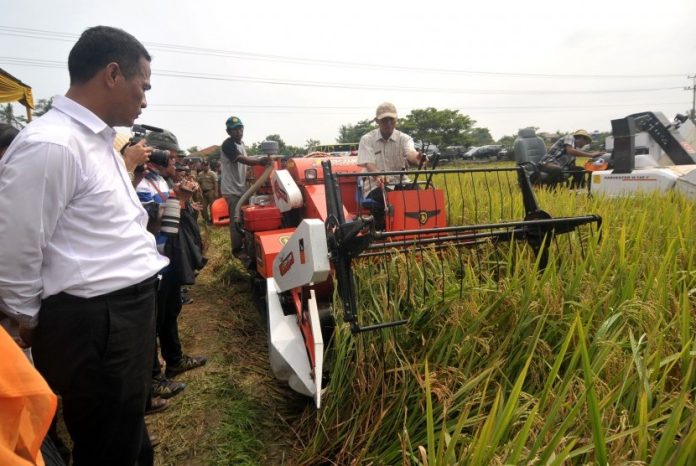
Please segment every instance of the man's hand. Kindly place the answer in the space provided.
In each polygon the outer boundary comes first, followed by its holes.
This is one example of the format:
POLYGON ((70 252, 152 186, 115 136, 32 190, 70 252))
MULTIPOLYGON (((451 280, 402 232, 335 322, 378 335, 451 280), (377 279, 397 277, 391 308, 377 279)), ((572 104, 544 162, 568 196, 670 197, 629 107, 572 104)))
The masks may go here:
POLYGON ((383 189, 387 181, 385 176, 377 176, 373 177, 373 179, 374 183, 379 187, 383 189))
POLYGON ((193 201, 189 203, 193 209, 200 212, 203 208, 202 203, 198 202, 193 202, 193 201))
POLYGON ((26 327, 19 325, 19 335, 22 340, 17 342, 21 348, 27 348, 31 347, 33 343, 33 339, 34 329, 26 327))
POLYGON ((268 156, 266 157, 261 159, 261 163, 263 166, 267 166, 271 164, 272 162, 272 160, 270 156, 268 156))
POLYGON ((136 167, 147 162, 152 151, 152 147, 147 147, 145 139, 142 139, 136 144, 126 147, 123 154, 125 164, 128 172, 133 172, 136 167))

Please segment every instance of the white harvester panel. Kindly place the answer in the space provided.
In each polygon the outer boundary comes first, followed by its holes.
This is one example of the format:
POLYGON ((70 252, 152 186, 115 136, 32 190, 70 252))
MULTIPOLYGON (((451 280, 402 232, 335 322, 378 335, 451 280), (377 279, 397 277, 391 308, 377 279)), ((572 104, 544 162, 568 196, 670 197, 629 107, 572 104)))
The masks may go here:
POLYGON ((303 337, 297 322, 297 315, 284 315, 275 281, 273 278, 267 278, 267 301, 269 348, 269 354, 272 371, 277 379, 288 383, 293 390, 306 396, 316 397, 317 389, 303 337))
POLYGON ((305 219, 300 224, 273 262, 273 275, 280 292, 312 283, 318 283, 326 280, 330 271, 326 236, 324 223, 317 219, 305 219))
POLYGON ((591 192, 597 194, 602 194, 610 197, 626 195, 637 192, 664 192, 673 188, 680 175, 678 167, 671 167, 667 168, 650 168, 634 170, 630 173, 618 174, 610 170, 592 172, 591 177, 591 192))
POLYGON ((295 208, 302 207, 303 203, 302 194, 299 188, 288 171, 289 170, 276 170, 271 173, 271 184, 275 203, 281 212, 287 212, 295 208))
POLYGON ((677 179, 675 187, 676 190, 681 192, 688 198, 696 201, 696 167, 693 168, 695 169, 677 179))

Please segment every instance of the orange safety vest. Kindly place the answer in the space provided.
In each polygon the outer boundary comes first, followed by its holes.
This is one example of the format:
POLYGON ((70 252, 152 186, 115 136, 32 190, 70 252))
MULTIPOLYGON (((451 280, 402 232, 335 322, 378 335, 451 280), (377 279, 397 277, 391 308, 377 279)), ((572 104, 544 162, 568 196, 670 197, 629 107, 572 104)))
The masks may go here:
POLYGON ((49 428, 57 407, 57 398, 41 375, 31 364, 25 355, 4 329, 0 326, 0 389, 0 465, 45 465, 39 449, 49 428))

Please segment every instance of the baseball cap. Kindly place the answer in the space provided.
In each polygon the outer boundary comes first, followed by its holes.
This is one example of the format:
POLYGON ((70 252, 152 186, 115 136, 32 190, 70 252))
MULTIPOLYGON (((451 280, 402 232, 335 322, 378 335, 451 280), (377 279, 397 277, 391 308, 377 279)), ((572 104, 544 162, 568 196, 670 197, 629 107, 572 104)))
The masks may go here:
POLYGON ((174 134, 166 130, 161 131, 163 132, 156 132, 152 131, 147 134, 146 139, 147 143, 152 147, 160 149, 180 151, 177 138, 174 134))
POLYGON ((240 118, 239 118, 235 116, 232 116, 227 119, 226 123, 226 127, 229 129, 233 129, 239 127, 243 127, 244 125, 240 118))
POLYGON ((376 113, 376 120, 380 120, 384 118, 389 117, 396 119, 397 117, 397 112, 393 103, 385 102, 380 104, 377 108, 376 113))

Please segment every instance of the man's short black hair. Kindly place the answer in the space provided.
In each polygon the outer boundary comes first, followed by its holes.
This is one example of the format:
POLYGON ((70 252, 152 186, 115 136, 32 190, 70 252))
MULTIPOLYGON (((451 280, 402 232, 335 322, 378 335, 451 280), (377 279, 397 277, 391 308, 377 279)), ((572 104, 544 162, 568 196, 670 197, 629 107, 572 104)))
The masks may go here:
POLYGON ((8 124, 0 123, 0 150, 8 147, 20 131, 18 129, 8 124))
POLYGON ((70 52, 68 60, 68 66, 71 84, 83 84, 90 80, 95 74, 109 63, 116 62, 127 79, 138 73, 140 69, 140 57, 144 58, 151 62, 151 57, 143 45, 132 35, 120 29, 106 26, 97 26, 85 30, 70 52))

